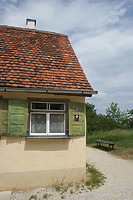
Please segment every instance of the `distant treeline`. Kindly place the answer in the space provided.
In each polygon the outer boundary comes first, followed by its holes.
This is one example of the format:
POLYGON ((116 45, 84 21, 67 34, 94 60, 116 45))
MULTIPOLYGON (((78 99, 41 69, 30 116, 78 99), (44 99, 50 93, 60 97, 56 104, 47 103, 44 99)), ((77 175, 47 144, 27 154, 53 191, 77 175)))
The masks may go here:
POLYGON ((133 109, 125 111, 122 112, 118 106, 118 103, 116 103, 112 102, 110 106, 106 109, 106 113, 105 115, 101 114, 97 114, 95 107, 95 105, 88 103, 86 105, 86 109, 87 127, 87 133, 91 133, 99 131, 107 131, 119 128, 122 129, 133 129, 133 109))

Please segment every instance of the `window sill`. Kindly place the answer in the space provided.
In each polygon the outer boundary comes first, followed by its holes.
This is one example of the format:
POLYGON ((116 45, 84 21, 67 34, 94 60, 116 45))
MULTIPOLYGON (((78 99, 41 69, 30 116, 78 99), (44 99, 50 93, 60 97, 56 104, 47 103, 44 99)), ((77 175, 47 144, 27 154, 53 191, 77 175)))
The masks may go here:
POLYGON ((32 140, 36 139, 34 140, 39 139, 71 139, 71 137, 69 136, 64 136, 66 135, 62 136, 27 136, 26 139, 29 140, 29 139, 31 140, 34 139, 32 140))

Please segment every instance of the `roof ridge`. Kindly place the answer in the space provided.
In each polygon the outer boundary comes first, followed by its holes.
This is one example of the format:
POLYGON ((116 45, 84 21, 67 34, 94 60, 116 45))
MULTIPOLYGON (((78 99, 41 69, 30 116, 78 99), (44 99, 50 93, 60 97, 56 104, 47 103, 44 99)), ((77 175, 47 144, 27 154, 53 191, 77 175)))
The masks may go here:
POLYGON ((14 29, 26 31, 33 32, 39 32, 52 35, 56 35, 66 37, 68 38, 69 37, 65 34, 59 33, 48 31, 34 29, 19 27, 4 25, 0 25, 0 29, 2 26, 4 28, 5 27, 9 29, 14 29))

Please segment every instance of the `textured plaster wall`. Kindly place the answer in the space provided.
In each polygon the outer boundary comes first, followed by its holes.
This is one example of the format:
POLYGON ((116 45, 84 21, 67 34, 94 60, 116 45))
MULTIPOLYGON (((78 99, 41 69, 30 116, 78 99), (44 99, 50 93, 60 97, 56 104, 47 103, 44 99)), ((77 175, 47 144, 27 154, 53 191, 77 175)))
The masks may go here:
MULTIPOLYGON (((86 161, 86 136, 79 136, 71 137, 71 139, 48 139, 32 140, 28 140, 24 137, 10 137, 2 136, 0 139, 0 190, 6 190, 15 188, 18 189, 26 189, 36 187, 47 186, 63 182, 69 182, 82 179, 85 177, 86 161)), ((85 101, 84 97, 63 96, 53 95, 48 95, 28 93, 11 93, 13 92, 5 93, 0 93, 4 98, 11 99, 27 99, 27 97, 43 98, 66 99, 70 99, 70 101, 83 103, 85 101)))
POLYGON ((0 173, 24 172, 28 171, 45 170, 56 170, 61 169, 78 168, 85 167, 85 137, 81 137, 77 136, 79 137, 72 137, 69 141, 69 139, 52 139, 32 140, 27 140, 26 141, 24 137, 1 137, 0 144, 0 173))
POLYGON ((86 161, 85 144, 85 137, 81 137, 73 137, 69 140, 37 140, 26 140, 22 137, 1 137, 0 144, 0 186, 0 190, 23 189, 27 189, 37 187, 49 186, 52 185, 65 182, 71 182, 85 178, 85 165, 86 161))

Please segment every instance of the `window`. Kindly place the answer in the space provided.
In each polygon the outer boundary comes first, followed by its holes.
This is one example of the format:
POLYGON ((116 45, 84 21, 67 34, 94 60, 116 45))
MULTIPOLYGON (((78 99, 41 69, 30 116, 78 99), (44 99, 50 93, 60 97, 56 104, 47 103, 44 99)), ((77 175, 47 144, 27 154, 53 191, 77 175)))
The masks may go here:
POLYGON ((51 102, 31 102, 30 119, 30 135, 65 135, 65 130, 66 112, 65 114, 66 108, 65 103, 51 102))

